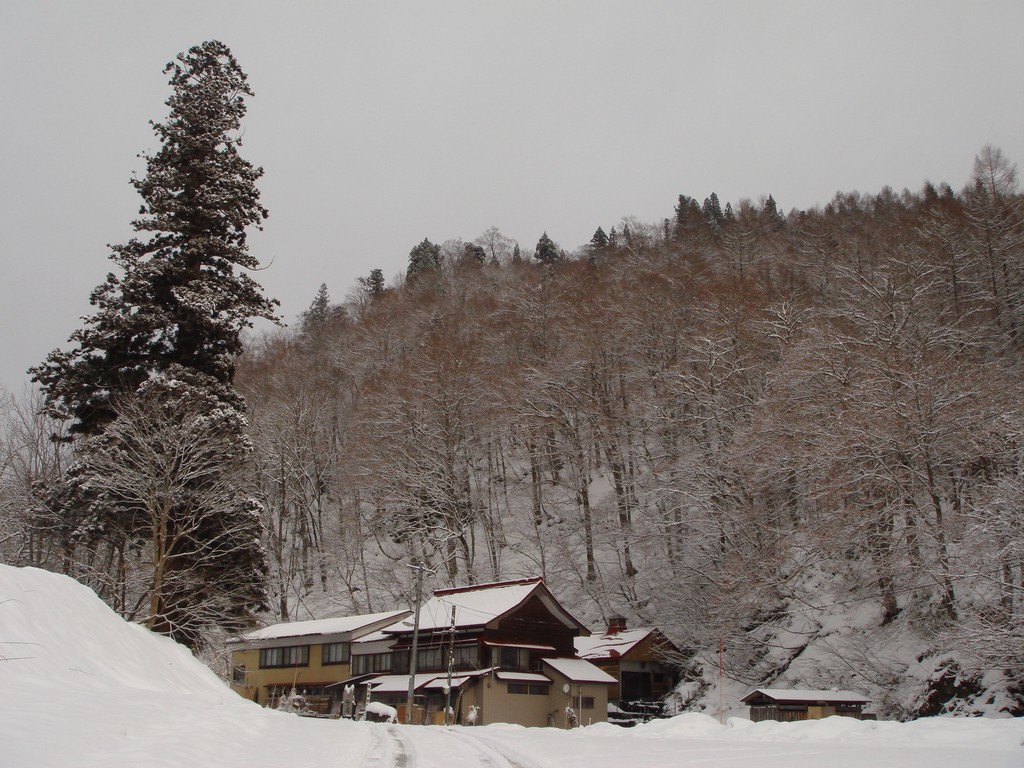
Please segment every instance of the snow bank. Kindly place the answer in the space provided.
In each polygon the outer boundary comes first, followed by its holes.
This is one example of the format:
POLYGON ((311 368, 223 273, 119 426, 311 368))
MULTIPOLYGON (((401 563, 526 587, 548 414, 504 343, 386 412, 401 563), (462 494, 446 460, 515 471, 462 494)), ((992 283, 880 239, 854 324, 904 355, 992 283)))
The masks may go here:
POLYGON ((20 678, 30 680, 33 685, 70 684, 78 688, 109 692, 127 688, 184 693, 227 699, 235 695, 185 648, 136 624, 127 623, 114 613, 88 588, 69 578, 37 569, 0 567, 0 652, 7 660, 1 672, 7 680, 20 678))
POLYGON ((357 764, 371 741, 369 728, 347 721, 316 721, 266 710, 239 697, 182 646, 119 618, 89 589, 68 578, 48 572, 0 565, 0 752, 0 764, 5 768, 191 768, 214 765, 224 768, 309 768, 357 764))
POLYGON ((636 738, 696 740, 713 739, 732 741, 802 743, 862 744, 897 746, 927 745, 932 748, 952 747, 958 749, 999 751, 1021 749, 1021 765, 1024 765, 1024 719, 1010 720, 1003 718, 972 718, 948 716, 927 718, 905 723, 890 721, 862 721, 847 717, 833 716, 822 719, 787 723, 768 721, 755 723, 742 718, 730 718, 724 726, 710 716, 698 713, 687 713, 671 718, 639 725, 628 731, 636 738))

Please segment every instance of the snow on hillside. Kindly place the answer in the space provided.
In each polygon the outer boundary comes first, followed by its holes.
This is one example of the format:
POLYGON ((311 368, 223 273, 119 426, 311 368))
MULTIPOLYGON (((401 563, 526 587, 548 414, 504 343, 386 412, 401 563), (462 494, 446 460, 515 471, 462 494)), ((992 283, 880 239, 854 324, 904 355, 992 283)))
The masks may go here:
MULTIPOLYGON (((717 648, 706 649, 700 656, 703 684, 683 683, 680 691, 688 709, 718 715, 720 702, 724 702, 725 716, 747 714, 738 700, 755 687, 767 684, 776 688, 849 689, 865 694, 872 702, 866 709, 884 719, 911 719, 917 713, 930 708, 932 714, 1005 716, 1007 712, 1019 711, 1020 702, 1012 690, 1013 679, 999 670, 978 671, 977 662, 949 643, 930 626, 929 603, 916 602, 909 596, 901 600, 901 614, 889 624, 882 625, 879 601, 849 596, 838 576, 831 579, 819 569, 814 568, 796 598, 786 601, 789 616, 776 627, 763 627, 757 636, 763 643, 764 654, 744 671, 745 680, 736 680, 725 674, 723 696, 719 691, 717 648)), ((730 638, 725 638, 727 662, 730 638)))
POLYGON ((330 768, 334 766, 386 768, 512 768, 592 768, 596 763, 645 766, 748 766, 755 763, 765 768, 839 767, 916 766, 955 768, 971 763, 996 768, 1024 766, 1024 719, 938 718, 906 723, 857 721, 839 718, 794 724, 759 723, 733 717, 724 726, 708 715, 692 713, 626 730, 602 723, 573 731, 498 725, 475 728, 414 727, 311 719, 265 710, 234 695, 217 677, 181 647, 117 617, 91 591, 68 578, 43 571, 0 566, 0 764, 5 768, 194 768, 210 766, 221 768, 330 768))

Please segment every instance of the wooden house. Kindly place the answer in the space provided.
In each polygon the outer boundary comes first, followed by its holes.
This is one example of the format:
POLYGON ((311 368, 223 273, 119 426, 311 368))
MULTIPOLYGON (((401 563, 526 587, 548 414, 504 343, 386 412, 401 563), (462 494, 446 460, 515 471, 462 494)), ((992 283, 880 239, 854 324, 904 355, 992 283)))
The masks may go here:
POLYGON ((664 699, 678 683, 678 670, 669 660, 682 658, 682 652, 659 630, 652 627, 629 629, 625 618, 617 615, 611 619, 606 632, 575 638, 575 648, 579 657, 590 662, 615 678, 616 682, 609 690, 609 702, 618 712, 633 716, 644 717, 659 713, 664 699))
MULTIPOLYGON (((590 631, 555 599, 540 577, 439 590, 421 606, 418 631, 413 723, 443 723, 446 709, 451 708, 450 722, 483 724, 504 721, 528 726, 565 725, 568 717, 584 724, 606 720, 608 689, 616 680, 590 663, 576 658, 574 640, 590 631)), ((352 645, 352 683, 360 686, 360 698, 396 707, 401 722, 405 722, 415 617, 410 616, 352 645)))
POLYGON ((871 700, 857 692, 834 690, 779 689, 759 688, 744 696, 741 701, 750 707, 750 719, 755 722, 770 720, 785 722, 820 719, 833 715, 862 719, 868 719, 862 709, 871 700))

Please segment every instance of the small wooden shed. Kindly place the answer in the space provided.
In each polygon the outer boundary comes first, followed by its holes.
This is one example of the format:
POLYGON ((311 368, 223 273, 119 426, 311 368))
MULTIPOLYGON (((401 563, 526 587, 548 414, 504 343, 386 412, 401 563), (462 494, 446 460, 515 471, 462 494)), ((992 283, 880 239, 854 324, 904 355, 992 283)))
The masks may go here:
POLYGON ((869 698, 852 691, 759 688, 746 695, 741 701, 750 707, 750 719, 755 722, 770 720, 785 722, 820 719, 833 715, 864 719, 863 707, 870 702, 869 698))

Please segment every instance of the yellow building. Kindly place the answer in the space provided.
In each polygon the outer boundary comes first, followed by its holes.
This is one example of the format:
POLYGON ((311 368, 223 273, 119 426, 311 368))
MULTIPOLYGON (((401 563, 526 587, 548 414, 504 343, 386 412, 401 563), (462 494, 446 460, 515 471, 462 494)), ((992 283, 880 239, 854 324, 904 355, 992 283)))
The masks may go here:
POLYGON ((259 704, 274 706, 293 690, 305 696, 307 706, 315 712, 327 715, 333 698, 327 686, 350 677, 351 642, 397 622, 410 614, 407 609, 382 613, 277 624, 250 632, 228 642, 232 666, 231 687, 239 694, 259 704))

